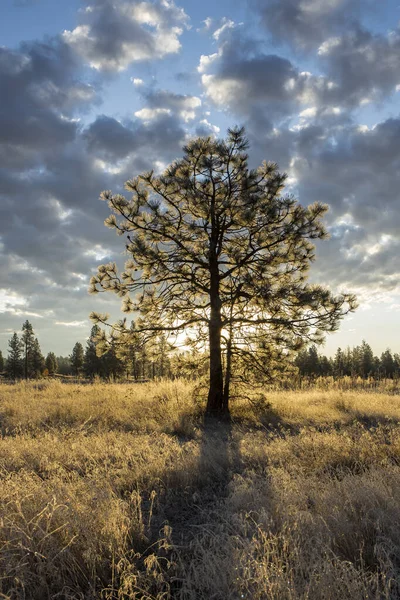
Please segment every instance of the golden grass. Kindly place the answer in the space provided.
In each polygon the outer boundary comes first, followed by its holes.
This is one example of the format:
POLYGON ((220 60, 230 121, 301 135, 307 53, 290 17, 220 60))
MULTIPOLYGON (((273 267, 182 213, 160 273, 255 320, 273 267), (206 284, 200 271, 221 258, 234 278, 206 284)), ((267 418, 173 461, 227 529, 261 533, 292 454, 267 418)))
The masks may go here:
POLYGON ((236 401, 232 408, 233 424, 202 423, 203 400, 192 382, 166 382, 124 385, 112 384, 76 385, 57 382, 27 383, 0 386, 0 478, 0 599, 109 599, 188 600, 267 599, 288 600, 397 599, 400 595, 400 397, 392 394, 328 390, 269 392, 266 400, 236 401))

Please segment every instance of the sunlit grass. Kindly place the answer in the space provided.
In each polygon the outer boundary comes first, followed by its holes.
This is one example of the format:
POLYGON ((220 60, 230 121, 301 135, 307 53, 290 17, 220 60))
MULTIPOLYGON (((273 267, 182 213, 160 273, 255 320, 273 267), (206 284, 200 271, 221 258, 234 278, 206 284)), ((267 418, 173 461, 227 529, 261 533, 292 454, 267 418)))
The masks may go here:
POLYGON ((69 385, 57 382, 27 383, 0 386, 0 477, 0 596, 7 598, 58 598, 217 599, 333 599, 398 598, 400 594, 400 429, 400 395, 329 390, 267 392, 266 397, 235 401, 232 407, 233 424, 203 424, 204 399, 194 383, 177 381, 128 385, 69 385))

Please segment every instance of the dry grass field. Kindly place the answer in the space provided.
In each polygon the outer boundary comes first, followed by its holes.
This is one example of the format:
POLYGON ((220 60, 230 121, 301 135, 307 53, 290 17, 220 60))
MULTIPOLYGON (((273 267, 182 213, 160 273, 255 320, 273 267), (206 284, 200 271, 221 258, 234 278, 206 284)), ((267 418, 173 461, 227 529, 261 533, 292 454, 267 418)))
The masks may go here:
POLYGON ((253 600, 331 600, 397 599, 400 593, 400 395, 331 390, 268 392, 267 401, 234 401, 231 424, 203 423, 204 398, 198 396, 193 384, 180 381, 125 385, 112 384, 74 385, 49 382, 0 386, 0 599, 50 599, 253 600))

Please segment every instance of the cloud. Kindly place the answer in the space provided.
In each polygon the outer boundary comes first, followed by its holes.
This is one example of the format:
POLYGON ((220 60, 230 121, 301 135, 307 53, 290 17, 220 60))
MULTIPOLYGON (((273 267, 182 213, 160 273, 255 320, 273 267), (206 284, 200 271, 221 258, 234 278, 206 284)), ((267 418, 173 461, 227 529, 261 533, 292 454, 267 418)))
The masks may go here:
POLYGON ((325 89, 325 99, 351 106, 379 101, 395 90, 396 86, 399 82, 400 72, 400 30, 398 29, 385 36, 381 34, 374 34, 366 30, 358 28, 357 30, 349 32, 340 37, 328 37, 319 48, 319 56, 327 78, 335 84, 330 90, 325 89))
POLYGON ((76 133, 77 122, 70 119, 72 114, 84 110, 96 101, 96 91, 93 86, 80 80, 77 74, 77 65, 69 48, 56 38, 45 43, 35 42, 21 45, 18 51, 0 48, 0 86, 3 91, 0 100, 0 143, 11 145, 14 149, 15 158, 18 158, 18 148, 30 149, 36 153, 50 145, 67 143, 73 139, 76 133))
POLYGON ((131 2, 104 0, 96 0, 82 13, 82 22, 72 31, 66 30, 63 34, 64 40, 93 68, 100 71, 123 71, 133 62, 157 59, 162 58, 169 54, 177 53, 181 47, 179 38, 188 24, 188 18, 184 11, 176 6, 171 0, 161 0, 157 2, 136 1, 131 2))
POLYGON ((367 0, 251 0, 251 5, 259 14, 263 25, 275 42, 285 45, 289 45, 306 50, 313 49, 321 44, 327 37, 331 37, 336 32, 340 32, 345 28, 354 27, 358 25, 362 10, 368 9, 372 2, 367 0))
POLYGON ((219 108, 232 111, 239 115, 248 115, 262 105, 268 110, 269 120, 286 116, 297 110, 303 88, 307 81, 297 70, 288 59, 272 54, 268 55, 263 53, 258 43, 250 39, 239 29, 230 27, 220 39, 218 51, 210 55, 202 55, 198 67, 206 96, 219 108))
MULTIPOLYGON (((73 347, 75 333, 68 331, 60 339, 54 340, 54 332, 60 323, 86 322, 90 332, 89 314, 93 309, 93 298, 87 295, 88 280, 101 260, 121 259, 121 241, 104 227, 103 222, 108 213, 108 207, 97 200, 102 189, 122 191, 123 183, 134 174, 171 162, 180 152, 186 138, 185 120, 190 120, 200 104, 199 98, 144 89, 143 93, 144 107, 152 110, 159 105, 167 105, 168 111, 147 122, 135 117, 118 120, 106 115, 88 116, 87 110, 96 109, 98 88, 82 79, 82 66, 62 38, 22 45, 18 50, 0 49, 0 82, 3 92, 0 97, 0 317, 0 325, 19 330, 24 318, 32 318, 37 324, 45 348, 64 353, 67 342, 73 347)), ((119 315, 119 302, 114 298, 100 296, 95 302, 103 310, 119 315)))
POLYGON ((169 115, 174 114, 185 122, 193 120, 196 116, 198 110, 202 103, 200 98, 196 96, 178 94, 165 90, 149 90, 144 93, 144 99, 146 103, 145 108, 135 112, 135 116, 145 121, 150 121, 157 118, 161 115, 169 115))

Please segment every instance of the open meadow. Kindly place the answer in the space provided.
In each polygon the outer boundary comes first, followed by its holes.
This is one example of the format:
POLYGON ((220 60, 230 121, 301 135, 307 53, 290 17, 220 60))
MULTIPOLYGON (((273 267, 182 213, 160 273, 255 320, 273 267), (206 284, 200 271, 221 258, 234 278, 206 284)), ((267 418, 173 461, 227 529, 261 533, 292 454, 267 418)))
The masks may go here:
POLYGON ((330 390, 270 391, 264 399, 232 401, 232 423, 203 422, 204 399, 192 383, 183 381, 136 384, 77 385, 43 381, 0 386, 0 463, 1 485, 0 508, 0 597, 10 599, 146 599, 225 600, 230 599, 331 600, 399 599, 400 593, 400 396, 388 393, 330 390))

